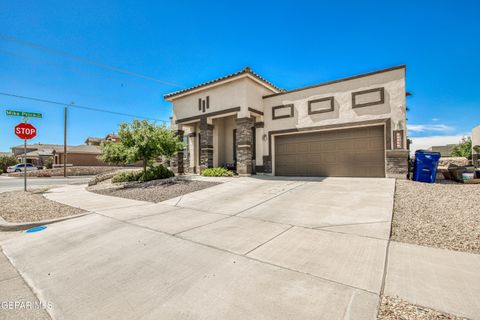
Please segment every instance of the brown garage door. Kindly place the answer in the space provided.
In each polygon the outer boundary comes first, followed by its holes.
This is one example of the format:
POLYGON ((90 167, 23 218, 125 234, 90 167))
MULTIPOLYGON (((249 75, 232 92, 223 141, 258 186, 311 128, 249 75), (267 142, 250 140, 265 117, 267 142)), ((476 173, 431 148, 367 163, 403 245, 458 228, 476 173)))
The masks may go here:
POLYGON ((287 135, 275 137, 275 174, 282 176, 311 176, 366 177, 385 177, 384 127, 380 126, 349 129, 287 135))

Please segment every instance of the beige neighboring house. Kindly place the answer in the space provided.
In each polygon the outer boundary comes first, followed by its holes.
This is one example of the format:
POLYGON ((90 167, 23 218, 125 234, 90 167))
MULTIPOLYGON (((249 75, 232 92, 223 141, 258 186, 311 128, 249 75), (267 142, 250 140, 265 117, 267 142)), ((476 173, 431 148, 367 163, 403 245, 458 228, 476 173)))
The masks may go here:
POLYGON ((430 151, 435 152, 439 152, 441 155, 441 157, 451 157, 451 154, 456 144, 446 144, 448 145, 440 146, 433 146, 427 149, 430 151))
POLYGON ((242 176, 256 173, 285 176, 405 177, 407 173, 406 99, 405 82, 406 68, 404 65, 287 91, 280 89, 247 67, 241 71, 182 90, 165 95, 165 99, 173 104, 172 125, 188 143, 187 151, 175 158, 174 169, 179 172, 199 172, 206 168, 223 166, 233 168, 242 176))
POLYGON ((111 133, 113 134, 107 134, 105 138, 93 137, 89 137, 84 141, 85 145, 90 145, 99 146, 103 143, 101 142, 108 141, 117 142, 119 141, 119 137, 115 134, 111 133))
POLYGON ((472 160, 474 165, 478 167, 480 166, 480 126, 476 126, 472 131, 472 160))
MULTIPOLYGON (((27 163, 31 163, 36 166, 44 166, 51 159, 53 165, 63 165, 64 146, 62 145, 36 143, 34 144, 27 145, 27 154, 26 152, 27 163)), ((101 153, 100 147, 93 145, 80 145, 78 146, 67 146, 67 165, 76 166, 107 166, 107 164, 98 159, 98 157, 101 153)), ((24 149, 23 145, 12 147, 12 153, 16 156, 19 161, 23 161, 24 149)))

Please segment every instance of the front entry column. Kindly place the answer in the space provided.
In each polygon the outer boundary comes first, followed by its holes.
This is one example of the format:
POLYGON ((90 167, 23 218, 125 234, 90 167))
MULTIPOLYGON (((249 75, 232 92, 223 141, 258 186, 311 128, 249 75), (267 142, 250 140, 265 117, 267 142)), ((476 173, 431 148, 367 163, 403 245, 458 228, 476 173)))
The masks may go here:
MULTIPOLYGON (((176 153, 173 157, 171 161, 171 168, 174 173, 179 174, 184 174, 184 151, 182 150, 176 153)), ((177 137, 182 141, 183 141, 184 131, 182 130, 177 130, 176 133, 177 137)))
POLYGON ((240 175, 250 175, 252 172, 252 161, 253 157, 252 152, 253 143, 255 143, 253 140, 252 127, 254 127, 254 118, 236 118, 236 161, 237 173, 240 175))
POLYGON ((207 168, 212 168, 213 166, 213 125, 208 123, 207 118, 202 118, 200 121, 200 138, 199 142, 200 148, 200 173, 207 168))

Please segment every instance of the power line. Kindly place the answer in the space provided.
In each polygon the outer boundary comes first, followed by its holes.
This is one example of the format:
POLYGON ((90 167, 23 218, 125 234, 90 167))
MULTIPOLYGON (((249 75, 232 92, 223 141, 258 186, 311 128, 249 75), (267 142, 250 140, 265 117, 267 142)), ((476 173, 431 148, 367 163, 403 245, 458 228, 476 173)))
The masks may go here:
POLYGON ((174 87, 185 88, 185 87, 174 83, 168 82, 151 77, 140 74, 126 69, 113 66, 102 63, 77 55, 69 53, 65 51, 60 50, 51 48, 28 41, 20 39, 19 38, 3 34, 0 34, 0 38, 6 41, 14 42, 15 43, 44 51, 55 55, 64 57, 79 61, 102 68, 121 73, 152 81, 166 85, 174 87))
POLYGON ((45 60, 36 58, 32 58, 31 56, 22 55, 8 51, 0 49, 0 55, 9 56, 21 59, 32 62, 33 63, 46 65, 55 67, 62 70, 65 70, 80 74, 82 74, 112 81, 118 84, 119 82, 123 87, 123 83, 122 83, 118 80, 95 73, 86 72, 77 70, 73 70, 68 68, 66 68, 62 65, 58 64, 45 60))
POLYGON ((169 123, 169 121, 154 118, 135 115, 124 113, 109 110, 86 106, 78 105, 70 103, 64 103, 56 101, 43 99, 39 98, 25 96, 8 93, 0 92, 0 95, 16 98, 52 104, 59 105, 63 107, 67 106, 73 108, 106 113, 129 117, 142 119, 149 120, 158 121, 166 123, 169 123))

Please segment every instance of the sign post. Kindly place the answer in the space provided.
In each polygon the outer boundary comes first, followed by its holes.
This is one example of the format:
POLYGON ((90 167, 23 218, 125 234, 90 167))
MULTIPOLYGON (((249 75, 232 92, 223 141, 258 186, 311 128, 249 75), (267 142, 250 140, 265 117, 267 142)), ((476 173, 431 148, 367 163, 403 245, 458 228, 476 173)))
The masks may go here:
POLYGON ((27 122, 24 122, 17 125, 14 130, 15 134, 20 138, 24 140, 23 168, 24 170, 24 191, 27 191, 27 168, 26 164, 27 164, 26 158, 27 148, 27 140, 33 139, 36 135, 37 131, 35 127, 27 122))
POLYGON ((24 122, 17 125, 14 131, 16 135, 20 138, 24 140, 24 153, 23 157, 24 173, 24 191, 27 191, 27 171, 26 160, 27 140, 33 139, 36 135, 37 131, 33 125, 27 123, 28 118, 41 118, 44 116, 40 113, 19 111, 13 110, 6 110, 6 116, 18 116, 24 118, 24 122))

